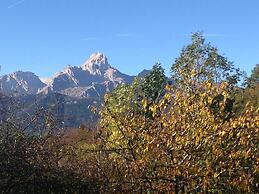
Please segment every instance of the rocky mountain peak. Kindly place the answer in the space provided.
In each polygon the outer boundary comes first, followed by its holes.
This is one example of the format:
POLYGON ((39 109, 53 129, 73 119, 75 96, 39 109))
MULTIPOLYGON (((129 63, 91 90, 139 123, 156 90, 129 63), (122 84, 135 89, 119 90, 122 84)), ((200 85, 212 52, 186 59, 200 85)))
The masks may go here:
POLYGON ((99 75, 103 74, 103 72, 111 67, 106 56, 102 53, 98 52, 94 53, 93 53, 85 63, 81 66, 83 70, 87 70, 88 71, 92 74, 95 75, 99 75))
POLYGON ((76 70, 77 72, 79 68, 80 70, 80 68, 76 66, 69 65, 66 67, 61 71, 55 74, 57 75, 54 76, 59 76, 60 74, 64 74, 73 75, 73 74, 76 70))
POLYGON ((0 76, 0 94, 3 93, 5 95, 15 97, 23 103, 21 104, 27 103, 25 112, 29 111, 33 112, 38 106, 48 109, 51 104, 51 110, 57 110, 57 118, 64 118, 64 122, 66 126, 76 127, 81 123, 86 122, 86 118, 94 118, 94 117, 89 109, 90 106, 101 103, 105 93, 109 92, 120 84, 127 83, 127 84, 132 83, 134 77, 120 72, 120 71, 110 65, 106 56, 99 52, 97 52, 92 54, 89 58, 83 65, 79 66, 68 65, 63 69, 55 74, 53 77, 47 78, 40 78, 32 72, 25 72, 19 71, 8 75, 0 76), (72 119, 66 119, 68 118, 74 118, 72 119))
POLYGON ((1 89, 5 94, 15 94, 13 93, 22 94, 36 94, 39 90, 41 88, 45 86, 46 86, 39 78, 38 76, 31 72, 26 72, 19 71, 6 75, 0 77, 1 89))
POLYGON ((108 62, 107 63, 107 58, 103 53, 97 52, 95 53, 93 53, 90 57, 88 61, 98 64, 107 64, 108 62))
POLYGON ((16 79, 20 78, 18 79, 22 79, 34 77, 36 76, 34 73, 30 72, 29 72, 18 71, 14 72, 6 76, 8 76, 16 79))

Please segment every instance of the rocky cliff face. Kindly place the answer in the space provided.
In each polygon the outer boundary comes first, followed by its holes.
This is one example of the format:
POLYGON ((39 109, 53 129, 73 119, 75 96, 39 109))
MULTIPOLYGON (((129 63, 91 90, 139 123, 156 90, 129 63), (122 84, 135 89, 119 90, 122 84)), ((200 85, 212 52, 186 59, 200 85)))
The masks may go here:
POLYGON ((103 96, 105 92, 109 91, 113 88, 122 83, 131 83, 134 77, 122 73, 110 65, 107 58, 104 54, 98 52, 91 55, 89 59, 83 64, 79 67, 70 65, 61 71, 55 74, 51 81, 44 87, 39 91, 43 93, 56 92, 64 94, 71 96, 82 97, 88 97, 103 96), (93 94, 93 96, 90 95, 93 94))

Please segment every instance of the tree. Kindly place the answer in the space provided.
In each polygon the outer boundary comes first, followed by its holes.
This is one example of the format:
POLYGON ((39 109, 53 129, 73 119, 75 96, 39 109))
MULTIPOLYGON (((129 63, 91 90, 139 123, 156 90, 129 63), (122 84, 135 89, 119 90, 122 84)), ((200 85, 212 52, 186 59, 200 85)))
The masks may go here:
POLYGON ((238 82, 243 74, 239 69, 234 67, 233 63, 231 62, 225 57, 219 54, 217 48, 212 46, 208 43, 205 43, 205 39, 200 32, 192 34, 192 43, 184 47, 179 57, 175 61, 171 69, 172 73, 172 77, 176 84, 183 86, 191 85, 193 86, 199 83, 200 81, 211 80, 215 83, 220 83, 223 81, 227 81, 230 87, 235 86, 238 82), (188 78, 192 77, 192 79, 188 78))
POLYGON ((140 85, 141 91, 141 95, 138 97, 145 103, 143 103, 145 111, 145 116, 150 119, 153 119, 152 112, 150 109, 150 105, 154 103, 159 101, 161 99, 165 92, 165 87, 167 83, 167 78, 165 75, 164 69, 162 68, 161 64, 157 64, 159 63, 155 64, 149 74, 145 76, 140 85))
POLYGON ((143 83, 141 83, 141 88, 143 92, 143 95, 149 102, 154 103, 154 102, 159 100, 159 98, 164 94, 166 83, 167 85, 167 79, 165 75, 164 69, 162 68, 161 64, 158 63, 154 65, 152 69, 148 75, 144 77, 143 83))
POLYGON ((248 79, 247 84, 247 86, 244 93, 244 101, 245 103, 249 102, 255 107, 259 107, 259 74, 259 64, 257 64, 252 71, 251 75, 248 79))
POLYGON ((102 150, 107 153, 106 158, 108 163, 113 166, 113 170, 109 172, 110 176, 111 187, 117 192, 139 192, 148 186, 142 182, 147 181, 151 184, 150 180, 146 178, 146 173, 149 169, 144 164, 144 158, 147 157, 148 149, 148 135, 152 121, 147 115, 146 103, 147 101, 143 96, 142 86, 137 79, 132 85, 123 85, 117 88, 112 92, 106 95, 104 106, 101 112, 101 121, 100 123, 102 128, 101 133, 102 150))
POLYGON ((259 64, 256 64, 256 65, 252 71, 251 75, 250 76, 247 80, 246 83, 248 87, 254 87, 258 85, 259 83, 259 64))
POLYGON ((247 78, 244 84, 244 87, 239 87, 235 95, 236 100, 235 107, 235 112, 239 114, 243 112, 245 109, 247 103, 249 103, 255 107, 259 107, 259 65, 257 64, 252 71, 251 75, 247 78))
POLYGON ((84 173, 89 168, 81 169, 78 161, 72 164, 70 159, 75 157, 75 150, 65 144, 62 134, 57 126, 57 120, 46 110, 41 109, 37 111, 33 115, 29 115, 22 121, 19 116, 20 112, 19 106, 14 102, 8 101, 4 103, 6 107, 1 107, 0 112, 5 116, 1 118, 0 129, 0 193, 85 193, 99 193, 98 181, 94 177, 84 173), (38 132, 33 133, 34 130, 38 132))
POLYGON ((172 78, 175 82, 176 87, 180 87, 185 90, 191 93, 204 81, 209 81, 213 83, 219 85, 224 82, 228 82, 228 90, 231 94, 225 102, 224 108, 224 112, 219 113, 219 103, 221 103, 223 98, 222 94, 220 94, 213 99, 213 103, 209 106, 213 111, 215 116, 224 118, 226 120, 230 119, 234 114, 233 110, 234 102, 234 96, 237 91, 237 84, 244 75, 239 69, 234 67, 233 63, 231 62, 225 57, 219 54, 217 48, 212 46, 210 43, 205 43, 205 40, 201 33, 194 33, 192 36, 192 43, 184 47, 179 57, 175 61, 172 66, 171 70, 172 74, 172 78))
POLYGON ((107 95, 101 116, 102 130, 102 147, 107 154, 107 161, 114 165, 114 170, 109 182, 116 188, 120 185, 118 192, 129 192, 180 193, 244 193, 248 192, 255 193, 258 189, 257 181, 258 177, 258 159, 257 154, 258 146, 258 110, 254 107, 247 105, 243 113, 234 117, 229 117, 229 101, 233 87, 236 83, 238 75, 230 75, 230 69, 234 68, 209 45, 204 45, 204 39, 197 34, 194 38, 194 43, 186 47, 172 68, 176 85, 167 85, 164 94, 157 100, 152 101, 147 105, 152 114, 152 120, 146 116, 147 99, 139 101, 139 83, 135 81, 133 85, 120 88, 114 93, 107 95))
POLYGON ((154 110, 158 112, 153 128, 151 133, 153 139, 150 150, 154 151, 153 156, 156 156, 156 171, 154 180, 162 180, 157 182, 155 187, 179 193, 199 192, 210 193, 234 193, 255 192, 256 188, 257 167, 258 163, 256 156, 257 155, 258 131, 256 127, 258 118, 256 109, 251 107, 247 107, 245 112, 238 117, 226 121, 222 118, 218 117, 215 118, 213 111, 207 105, 212 103, 214 98, 223 93, 223 98, 221 103, 219 103, 219 111, 224 111, 224 103, 229 97, 227 82, 219 85, 214 84, 208 81, 204 81, 191 93, 175 87, 169 87, 164 97, 154 110))

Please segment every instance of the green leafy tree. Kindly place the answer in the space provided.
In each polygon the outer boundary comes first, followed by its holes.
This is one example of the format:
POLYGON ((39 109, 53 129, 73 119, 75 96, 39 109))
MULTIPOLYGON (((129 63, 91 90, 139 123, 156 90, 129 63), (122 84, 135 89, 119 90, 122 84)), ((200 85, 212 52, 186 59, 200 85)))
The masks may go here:
POLYGON ((229 84, 229 86, 233 86, 237 84, 243 74, 239 69, 235 68, 232 62, 228 61, 228 59, 218 53, 218 49, 210 44, 209 43, 205 43, 205 39, 200 32, 192 34, 192 43, 184 47, 179 57, 175 61, 171 69, 172 73, 172 77, 176 83, 182 86, 192 85, 193 86, 201 81, 207 80, 211 80, 215 83, 219 83, 226 80, 229 84), (192 77, 192 79, 188 78, 192 77))
POLYGON ((164 69, 162 68, 161 64, 158 63, 154 65, 152 69, 148 75, 144 77, 143 83, 141 83, 141 88, 143 92, 144 97, 150 102, 154 102, 159 100, 159 98, 163 95, 165 91, 165 87, 167 83, 167 79, 165 75, 164 69))

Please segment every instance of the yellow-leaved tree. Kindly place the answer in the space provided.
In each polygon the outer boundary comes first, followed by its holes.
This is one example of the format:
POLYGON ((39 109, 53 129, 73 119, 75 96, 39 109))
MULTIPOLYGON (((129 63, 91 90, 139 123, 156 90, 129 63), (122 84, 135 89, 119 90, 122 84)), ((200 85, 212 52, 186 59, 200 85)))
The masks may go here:
POLYGON ((234 97, 233 92, 241 74, 226 58, 218 54, 217 49, 206 43, 201 34, 197 33, 192 36, 192 43, 184 48, 180 56, 172 66, 172 74, 173 84, 167 85, 164 94, 151 103, 142 93, 139 82, 121 87, 106 96, 104 107, 101 113, 101 121, 102 131, 100 144, 106 155, 105 161, 113 165, 112 170, 106 169, 109 176, 109 185, 112 185, 112 191, 121 192, 174 193, 256 193, 258 189, 258 147, 259 143, 258 130, 259 123, 258 114, 258 107, 253 107, 248 104, 242 114, 234 114, 233 109, 234 97), (152 117, 146 114, 147 108, 152 117))

